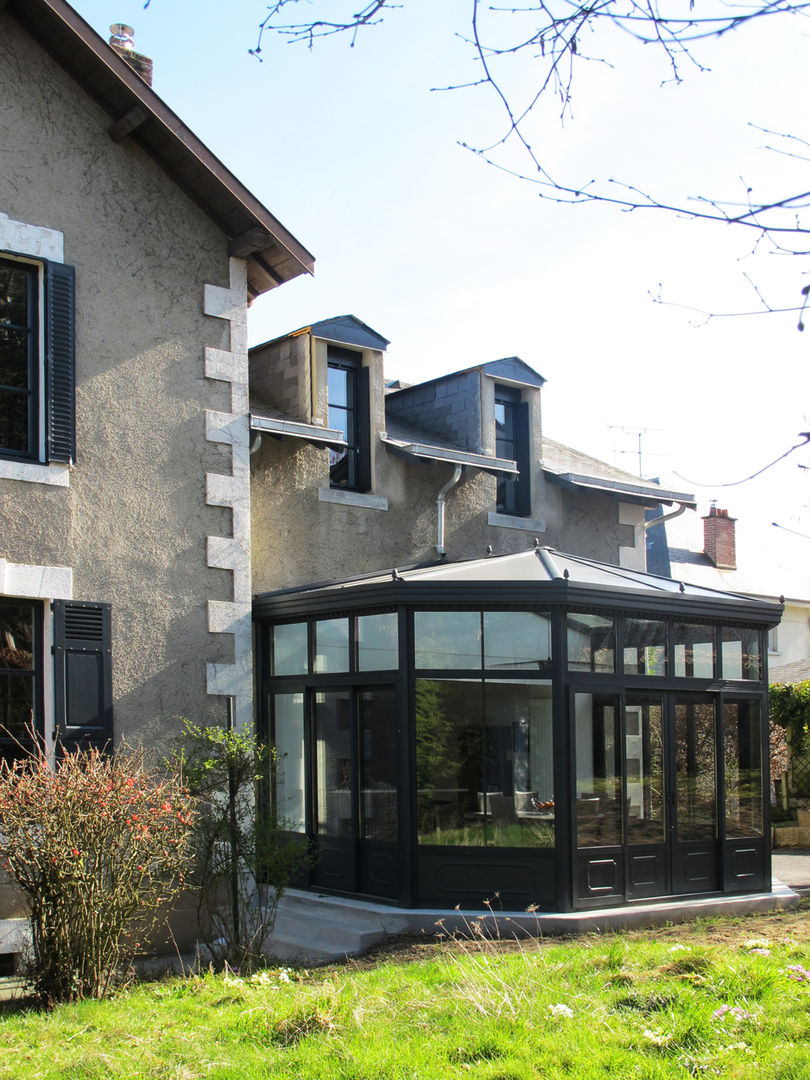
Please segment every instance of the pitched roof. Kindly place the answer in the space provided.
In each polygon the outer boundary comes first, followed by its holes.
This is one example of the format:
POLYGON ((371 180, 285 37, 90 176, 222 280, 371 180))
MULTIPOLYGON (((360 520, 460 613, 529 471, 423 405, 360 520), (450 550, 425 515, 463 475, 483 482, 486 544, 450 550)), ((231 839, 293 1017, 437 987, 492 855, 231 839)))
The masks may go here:
POLYGON ((314 258, 300 243, 213 154, 118 54, 63 0, 0 0, 0 9, 18 22, 112 118, 109 133, 114 142, 128 137, 139 144, 229 238, 229 254, 247 259, 249 293, 252 298, 305 272, 313 273, 314 258))
POLYGON ((769 668, 769 683, 774 684, 778 683, 793 684, 810 680, 810 659, 803 659, 794 662, 769 668))
POLYGON ((684 503, 689 506, 695 506, 695 500, 692 494, 665 489, 655 481, 648 481, 544 436, 542 444, 542 456, 541 466, 547 478, 567 488, 598 490, 615 496, 623 501, 640 503, 647 506, 657 506, 663 503, 684 503))

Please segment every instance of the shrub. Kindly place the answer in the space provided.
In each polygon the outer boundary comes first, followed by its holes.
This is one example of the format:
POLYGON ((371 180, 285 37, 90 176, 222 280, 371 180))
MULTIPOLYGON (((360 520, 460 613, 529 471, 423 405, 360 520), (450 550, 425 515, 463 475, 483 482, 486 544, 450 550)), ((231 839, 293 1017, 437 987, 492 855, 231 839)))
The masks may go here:
POLYGON ((270 795, 278 765, 275 748, 262 743, 251 733, 215 726, 199 726, 186 721, 180 747, 173 759, 182 765, 184 779, 197 801, 198 819, 193 838, 195 854, 194 883, 199 891, 199 930, 215 961, 248 972, 266 963, 265 953, 281 897, 293 877, 308 862, 303 838, 290 832, 291 823, 276 813, 270 795))
POLYGON ((191 801, 177 774, 160 774, 149 768, 142 753, 123 749, 106 756, 96 750, 67 752, 52 766, 41 747, 31 757, 0 766, 0 855, 4 869, 27 895, 32 931, 32 977, 36 991, 46 1005, 86 997, 104 997, 124 978, 158 918, 161 906, 171 900, 182 886, 189 857, 189 835, 192 822, 191 801))

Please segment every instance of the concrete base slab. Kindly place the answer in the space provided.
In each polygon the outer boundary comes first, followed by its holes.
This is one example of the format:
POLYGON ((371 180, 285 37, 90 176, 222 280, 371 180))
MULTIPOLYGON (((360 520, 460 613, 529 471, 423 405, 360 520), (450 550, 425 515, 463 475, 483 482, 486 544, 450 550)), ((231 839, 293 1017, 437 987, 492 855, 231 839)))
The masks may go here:
POLYGON ((363 953, 389 936, 399 935, 424 936, 431 941, 438 935, 471 935, 473 922, 484 934, 506 938, 525 938, 605 932, 654 926, 722 915, 732 916, 796 908, 800 902, 799 895, 775 878, 771 893, 684 898, 655 902, 641 902, 623 907, 561 913, 494 912, 484 909, 455 910, 395 908, 369 902, 289 889, 282 899, 268 951, 275 959, 310 964, 324 963, 363 953))

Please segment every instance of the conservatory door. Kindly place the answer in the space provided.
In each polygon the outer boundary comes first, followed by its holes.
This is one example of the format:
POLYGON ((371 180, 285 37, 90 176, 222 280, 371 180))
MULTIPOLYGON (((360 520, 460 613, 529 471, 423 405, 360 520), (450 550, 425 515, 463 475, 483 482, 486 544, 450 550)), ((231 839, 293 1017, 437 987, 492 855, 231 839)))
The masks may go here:
POLYGON ((720 886, 720 868, 718 830, 717 769, 717 727, 716 702, 713 698, 696 694, 674 695, 672 725, 672 789, 670 793, 670 819, 672 874, 672 892, 677 893, 715 892, 720 886))
POLYGON ((317 690, 311 694, 313 829, 316 839, 316 861, 313 871, 313 884, 338 891, 390 898, 398 896, 399 882, 395 704, 392 687, 385 688, 317 690))

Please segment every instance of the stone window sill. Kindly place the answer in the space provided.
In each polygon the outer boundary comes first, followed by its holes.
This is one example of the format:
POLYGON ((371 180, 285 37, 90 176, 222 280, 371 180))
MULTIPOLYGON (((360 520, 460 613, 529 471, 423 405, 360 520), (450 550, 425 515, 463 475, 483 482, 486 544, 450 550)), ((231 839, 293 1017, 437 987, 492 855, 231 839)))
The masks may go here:
POLYGON ((386 497, 335 488, 318 488, 319 501, 378 510, 388 510, 388 501, 386 497))
POLYGON ((544 520, 535 518, 512 516, 491 511, 488 515, 488 525, 491 526, 515 529, 536 533, 540 533, 545 532, 546 525, 544 520))

